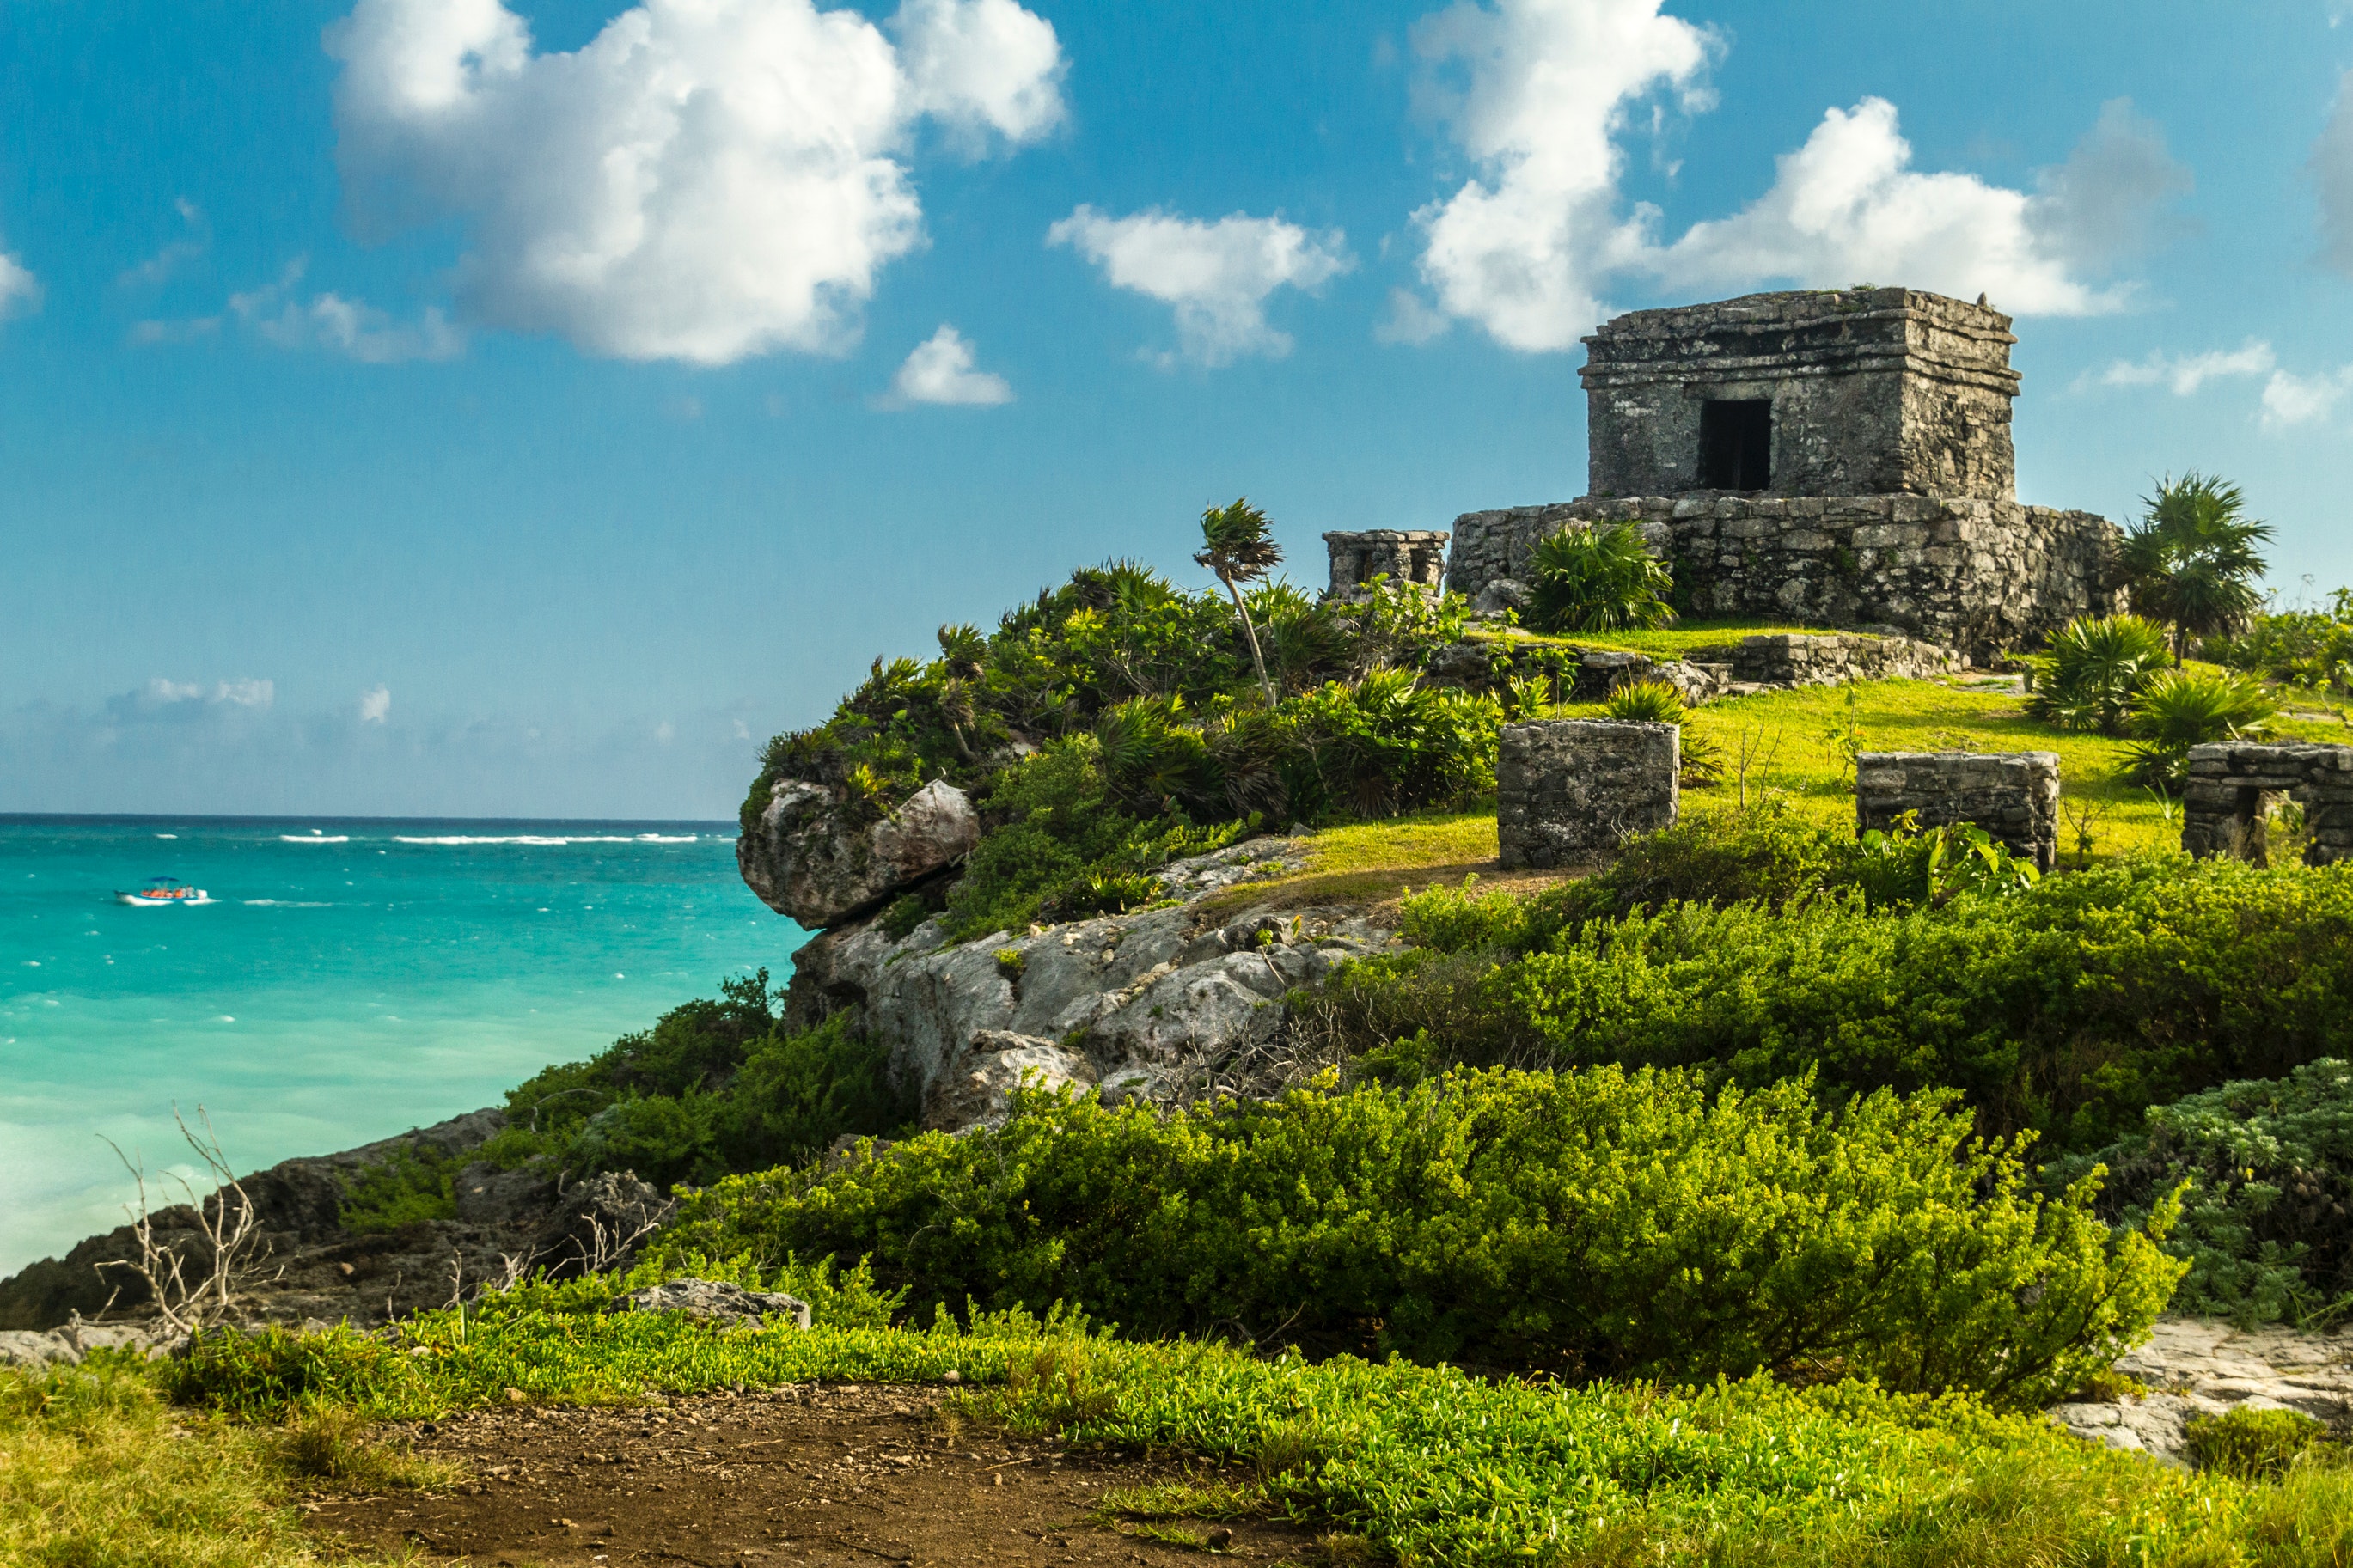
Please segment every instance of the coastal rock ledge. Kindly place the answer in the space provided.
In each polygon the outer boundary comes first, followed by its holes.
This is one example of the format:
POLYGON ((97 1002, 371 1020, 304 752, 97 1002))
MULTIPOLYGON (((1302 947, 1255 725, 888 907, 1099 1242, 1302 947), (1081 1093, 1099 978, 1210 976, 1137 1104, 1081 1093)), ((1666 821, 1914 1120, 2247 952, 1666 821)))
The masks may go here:
POLYGON ((786 777, 776 780, 756 826, 737 838, 738 867, 744 880, 767 906, 808 929, 830 928, 960 863, 979 840, 979 817, 965 792, 936 779, 879 820, 862 824, 826 785, 786 777))

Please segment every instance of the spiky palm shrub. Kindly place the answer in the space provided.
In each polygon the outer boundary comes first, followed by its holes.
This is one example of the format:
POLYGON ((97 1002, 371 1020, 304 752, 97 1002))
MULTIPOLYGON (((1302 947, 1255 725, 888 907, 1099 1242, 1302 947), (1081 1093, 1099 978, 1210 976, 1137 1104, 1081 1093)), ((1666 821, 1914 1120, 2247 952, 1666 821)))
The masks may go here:
POLYGON ((2163 627, 2134 615, 2102 617, 2079 616, 2051 636, 2045 653, 2030 659, 2032 689, 2026 701, 2029 713, 2063 728, 2121 734, 2131 701, 2144 682, 2165 667, 2168 655, 2168 637, 2163 627))
POLYGON ((1671 683, 1656 680, 1621 682, 1610 691, 1604 704, 1604 716, 1613 721, 1631 722, 1653 722, 1681 725, 1686 707, 1682 695, 1671 683))
POLYGON ((1623 630, 1656 627, 1675 618, 1664 597, 1672 584, 1668 566, 1649 552, 1636 526, 1624 522, 1588 528, 1566 528, 1537 543, 1532 556, 1533 625, 1546 632, 1623 630))
POLYGON ((2128 772, 2137 782, 2169 793, 2178 791, 2186 776, 2187 754, 2192 746, 2263 733, 2278 709, 2261 683, 2232 674, 2179 669, 2161 671, 2148 679, 2133 700, 2126 720, 2126 731, 2135 738, 2128 772))
POLYGON ((2188 637, 2226 634, 2242 626, 2261 609, 2262 598, 2254 584, 2268 564, 2257 548, 2274 536, 2271 525, 2246 517, 2244 499, 2238 486, 2191 469, 2177 481, 2168 477, 2145 501, 2145 520, 2126 533, 2120 556, 2137 607, 2171 626, 2177 665, 2188 637))
POLYGON ((1283 559, 1282 551, 1271 536, 1270 521, 1264 511, 1250 506, 1243 497, 1228 505, 1205 510, 1201 521, 1205 547, 1194 556, 1196 563, 1210 570, 1228 592, 1241 624, 1269 709, 1274 707, 1279 700, 1239 584, 1261 578, 1283 559))

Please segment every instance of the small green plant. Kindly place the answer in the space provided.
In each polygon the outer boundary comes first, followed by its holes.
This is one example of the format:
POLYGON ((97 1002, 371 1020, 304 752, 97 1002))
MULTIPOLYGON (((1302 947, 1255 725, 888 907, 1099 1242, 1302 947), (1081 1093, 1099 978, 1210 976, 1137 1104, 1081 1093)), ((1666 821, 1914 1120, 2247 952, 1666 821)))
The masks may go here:
POLYGON ((2277 712, 2276 703, 2259 682, 2228 672, 2173 669, 2151 675, 2133 699, 2126 719, 2126 731, 2134 738, 2128 772, 2135 782, 2177 795, 2187 778, 2188 753, 2193 746, 2263 733, 2277 712))
POLYGON ((2121 734, 2131 703, 2145 682, 2166 667, 2169 649, 2164 628, 2133 615, 2104 617, 2077 617, 2051 636, 2044 653, 2028 659, 2028 712, 2064 729, 2121 734))
POLYGON ((925 901, 919 895, 908 894, 897 899, 886 908, 877 923, 886 935, 894 942, 903 941, 922 924, 929 913, 925 901))
POLYGON ((2059 813, 2070 830, 2077 859, 2078 869, 2087 868, 2095 839, 2094 828, 2109 809, 2106 803, 2063 797, 2059 804, 2059 813))
POLYGON ((1682 693, 1671 684, 1661 680, 1623 681, 1611 689, 1603 705, 1604 717, 1616 721, 1682 724, 1686 706, 1682 693))
POLYGON ((1532 596, 1531 625, 1546 632, 1605 631, 1656 627, 1670 623, 1675 616, 1666 601, 1672 585, 1668 565, 1651 553, 1634 523, 1567 527, 1537 543, 1530 563, 1532 596))
POLYGON ((343 1228, 360 1234, 388 1233, 412 1224, 452 1218, 456 1213, 454 1180, 459 1163, 436 1145, 419 1142, 397 1145, 376 1163, 364 1167, 350 1179, 338 1218, 343 1228))
POLYGON ((1680 784, 1685 788, 1719 786, 1724 781, 1727 766, 1725 750, 1714 740, 1686 730, 1681 739, 1680 763, 1680 784))
POLYGON ((1026 968, 1026 953, 1019 947, 1005 947, 996 951, 994 957, 998 973, 1009 982, 1018 983, 1026 968))
POLYGON ((347 1407, 315 1405, 294 1412, 280 1432, 280 1455, 285 1469, 294 1477, 347 1490, 407 1489, 449 1485, 460 1472, 446 1462, 417 1458, 404 1438, 387 1441, 375 1438, 371 1424, 347 1407))
POLYGON ((2199 1468, 2215 1471, 2243 1480, 2272 1479, 2284 1474, 2296 1459, 2322 1439, 2326 1428, 2313 1418, 2288 1409, 2255 1409, 2241 1405, 2219 1415, 2192 1415, 2185 1424, 2186 1450, 2199 1468))

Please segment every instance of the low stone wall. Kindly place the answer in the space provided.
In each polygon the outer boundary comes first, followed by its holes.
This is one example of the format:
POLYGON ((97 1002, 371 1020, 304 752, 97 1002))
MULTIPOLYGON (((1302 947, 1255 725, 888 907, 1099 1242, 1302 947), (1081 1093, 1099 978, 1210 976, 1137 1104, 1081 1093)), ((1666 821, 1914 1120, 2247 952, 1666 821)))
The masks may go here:
POLYGON ((1375 575, 1386 574, 1393 586, 1417 585, 1434 595, 1441 590, 1449 533, 1444 531, 1371 530, 1324 532, 1330 561, 1329 596, 1345 597, 1356 595, 1375 575))
POLYGON ((2318 744, 2263 745, 2226 742, 2191 748, 2183 814, 2182 849, 2194 857, 2222 855, 2268 864, 2267 795, 2289 797, 2303 805, 2309 838, 2303 859, 2315 866, 2353 858, 2353 747, 2318 744))
POLYGON ((1525 580, 1535 542, 1564 527, 1630 521, 1675 573, 1677 605, 1696 617, 1765 616, 1838 627, 1895 633, 1960 650, 1983 664, 2008 648, 2032 645, 2078 614, 2108 614, 2126 606, 2113 564, 2118 535, 2114 524, 2093 513, 2021 506, 2010 501, 1899 495, 1775 498, 1707 492, 1694 496, 1607 499, 1462 514, 1456 520, 1446 586, 1472 599, 1496 579, 1525 580))
POLYGON ((1639 652, 1513 642, 1462 642, 1442 649, 1433 658, 1426 676, 1435 684, 1493 691, 1499 674, 1525 676, 1537 671, 1536 649, 1558 646, 1571 663, 1563 681, 1562 700, 1599 701, 1622 681, 1661 680, 1676 687, 1691 704, 1767 690, 1888 678, 1924 679, 1965 668, 1967 661, 1956 651, 1903 637, 1841 634, 1807 635, 1748 635, 1735 643, 1694 648, 1679 659, 1657 659, 1639 652))
POLYGON ((1891 829, 1905 812, 1915 812, 1922 828, 1972 823, 2046 873, 2055 860, 2060 780, 2056 752, 1978 753, 1944 752, 1866 752, 1858 757, 1855 791, 1858 832, 1891 829))
POLYGON ((1679 812, 1680 726, 1589 721, 1548 721, 1504 726, 1501 731, 1497 769, 1500 863, 1504 868, 1556 868, 1584 862, 1617 848, 1627 837, 1671 826, 1679 812))

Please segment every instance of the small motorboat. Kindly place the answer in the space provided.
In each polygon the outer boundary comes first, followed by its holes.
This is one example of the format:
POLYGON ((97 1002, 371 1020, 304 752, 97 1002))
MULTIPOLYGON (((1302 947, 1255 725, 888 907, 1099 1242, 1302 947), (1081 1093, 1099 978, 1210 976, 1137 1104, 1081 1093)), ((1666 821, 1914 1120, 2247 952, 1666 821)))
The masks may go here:
POLYGON ((116 890, 115 896, 119 903, 131 906, 150 907, 204 904, 212 901, 206 890, 169 878, 153 878, 139 891, 116 890))

